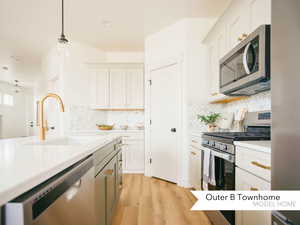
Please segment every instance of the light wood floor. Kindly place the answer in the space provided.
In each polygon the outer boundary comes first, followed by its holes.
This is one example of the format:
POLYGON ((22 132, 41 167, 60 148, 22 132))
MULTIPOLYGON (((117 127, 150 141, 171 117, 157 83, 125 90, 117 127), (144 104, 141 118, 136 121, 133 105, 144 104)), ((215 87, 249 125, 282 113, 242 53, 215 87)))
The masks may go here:
POLYGON ((196 200, 189 190, 181 188, 174 184, 153 178, 146 177, 142 175, 124 174, 124 185, 116 211, 114 216, 112 225, 211 225, 204 213, 199 211, 191 211, 190 209, 196 200))

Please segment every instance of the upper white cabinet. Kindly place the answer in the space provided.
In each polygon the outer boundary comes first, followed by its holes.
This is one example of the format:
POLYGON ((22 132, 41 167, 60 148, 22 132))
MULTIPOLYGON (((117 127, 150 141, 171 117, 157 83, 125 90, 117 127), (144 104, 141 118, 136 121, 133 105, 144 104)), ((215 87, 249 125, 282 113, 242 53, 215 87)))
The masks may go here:
POLYGON ((144 106, 144 80, 143 69, 129 69, 128 71, 127 69, 126 80, 126 104, 128 108, 143 108, 144 106))
POLYGON ((93 69, 91 70, 90 71, 90 83, 91 99, 91 103, 92 107, 97 108, 105 108, 109 107, 109 70, 107 69, 93 69))
POLYGON ((144 105, 144 79, 143 66, 140 64, 94 64, 88 66, 89 75, 90 83, 90 104, 92 108, 99 109, 143 109, 144 105))
POLYGON ((250 30, 253 31, 254 30, 262 24, 271 24, 271 0, 250 0, 249 5, 250 19, 249 17, 250 26, 250 30))
POLYGON ((219 87, 219 60, 252 32, 263 24, 271 24, 271 0, 234 0, 225 12, 220 18, 211 30, 204 41, 208 48, 208 59, 209 64, 207 65, 208 77, 211 87, 211 100, 215 100, 224 96, 220 94, 219 87))
POLYGON ((233 48, 249 34, 249 21, 248 10, 244 9, 241 9, 241 11, 229 21, 227 30, 228 30, 229 50, 231 50, 233 48))
POLYGON ((111 69, 110 72, 110 107, 113 108, 122 108, 126 107, 126 70, 122 69, 111 69))

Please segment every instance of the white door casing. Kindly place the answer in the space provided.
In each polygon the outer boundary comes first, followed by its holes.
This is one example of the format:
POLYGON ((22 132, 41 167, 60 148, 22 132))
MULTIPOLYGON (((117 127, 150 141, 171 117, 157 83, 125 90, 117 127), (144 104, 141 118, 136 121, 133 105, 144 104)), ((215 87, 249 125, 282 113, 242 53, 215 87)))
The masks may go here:
POLYGON ((156 177, 176 183, 178 183, 178 177, 180 168, 179 165, 179 152, 181 144, 181 109, 182 111, 181 102, 181 65, 177 62, 175 63, 166 65, 150 71, 151 82, 152 84, 150 88, 150 115, 151 119, 150 134, 150 153, 152 161, 151 168, 151 175, 156 177), (176 132, 171 131, 172 128, 176 128, 176 132))

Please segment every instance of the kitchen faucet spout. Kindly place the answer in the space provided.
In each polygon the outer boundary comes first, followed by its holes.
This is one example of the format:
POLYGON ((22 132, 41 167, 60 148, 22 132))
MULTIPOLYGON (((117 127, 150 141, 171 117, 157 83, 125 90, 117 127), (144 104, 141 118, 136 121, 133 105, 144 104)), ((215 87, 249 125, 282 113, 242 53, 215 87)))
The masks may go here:
POLYGON ((52 93, 48 93, 45 97, 44 96, 40 102, 39 111, 40 109, 39 126, 39 137, 42 141, 46 139, 46 132, 48 129, 48 127, 44 118, 44 103, 46 99, 50 98, 54 98, 59 102, 60 106, 61 112, 64 112, 65 111, 64 106, 64 104, 61 98, 61 97, 56 94, 52 93))

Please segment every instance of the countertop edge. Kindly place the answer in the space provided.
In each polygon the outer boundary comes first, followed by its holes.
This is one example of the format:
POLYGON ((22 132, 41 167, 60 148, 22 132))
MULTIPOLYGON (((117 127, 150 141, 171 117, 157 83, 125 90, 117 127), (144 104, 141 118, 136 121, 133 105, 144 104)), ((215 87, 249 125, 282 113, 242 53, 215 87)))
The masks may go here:
POLYGON ((257 142, 259 141, 255 141, 254 143, 248 143, 251 141, 236 141, 235 140, 234 145, 242 147, 245 147, 253 150, 260 151, 262 152, 271 154, 271 146, 269 147, 261 145, 260 146, 257 142))

